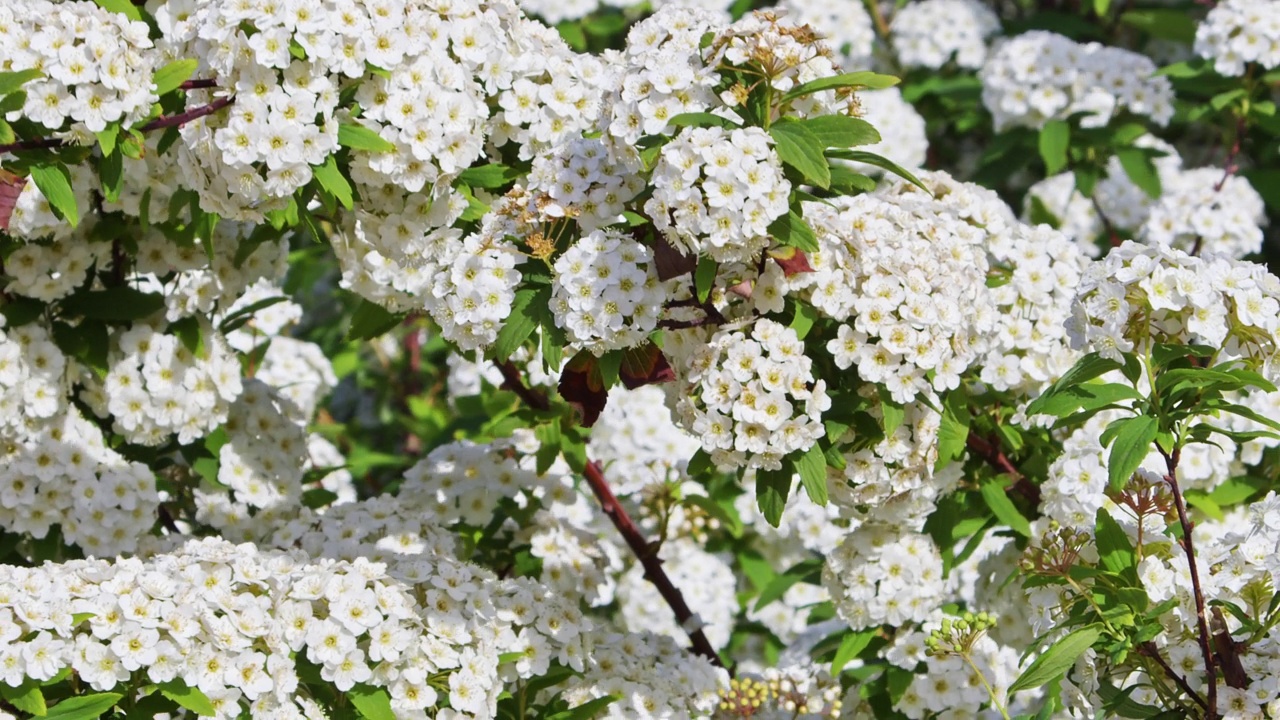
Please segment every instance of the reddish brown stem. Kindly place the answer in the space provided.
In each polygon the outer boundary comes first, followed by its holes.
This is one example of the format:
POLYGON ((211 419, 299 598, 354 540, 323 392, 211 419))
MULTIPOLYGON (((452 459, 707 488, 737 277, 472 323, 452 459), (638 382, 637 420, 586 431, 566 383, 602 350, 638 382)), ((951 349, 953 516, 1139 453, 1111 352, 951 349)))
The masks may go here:
POLYGON ((1161 655, 1159 649, 1154 642, 1148 641, 1138 646, 1138 653, 1154 660, 1165 672, 1180 690, 1203 708, 1207 707, 1205 701, 1189 685, 1184 678, 1175 671, 1164 659, 1161 655))
MULTIPOLYGON (((662 561, 612 492, 597 462, 588 461, 584 471, 585 478, 605 514, 617 529, 644 569, 644 575, 657 589, 675 615, 678 622, 690 638, 695 653, 704 657, 719 667, 723 667, 723 663, 701 629, 686 629, 694 615, 686 603, 681 592, 672 582, 662 567, 662 561)), ((529 406, 540 411, 550 410, 548 398, 526 386, 518 369, 509 361, 497 364, 504 379, 502 387, 515 393, 529 406)))
POLYGON ((1176 470, 1180 455, 1180 448, 1175 447, 1171 453, 1160 452, 1166 459, 1167 473, 1164 478, 1170 487, 1174 500, 1183 535, 1182 546, 1187 557, 1197 615, 1198 635, 1206 672, 1207 697, 1206 720, 1217 720, 1216 661, 1211 643, 1208 616, 1194 550, 1192 535, 1193 527, 1188 515, 1185 501, 1176 478, 1176 470))
MULTIPOLYGON (((145 124, 137 129, 141 132, 150 132, 155 130, 181 126, 196 119, 212 114, 234 103, 234 97, 224 97, 216 100, 206 105, 196 107, 181 113, 170 116, 162 116, 145 124)), ((56 138, 41 138, 32 140, 24 140, 8 144, 0 145, 0 154, 42 149, 53 149, 63 147, 65 142, 56 138)), ((206 81, 189 81, 195 83, 202 83, 206 81)))
POLYGON ((682 593, 674 585, 663 569, 661 560, 613 494, 597 463, 589 460, 583 474, 601 506, 602 510, 611 520, 643 567, 645 576, 658 590, 675 615, 677 620, 690 638, 695 653, 705 657, 717 666, 723 667, 721 660, 701 629, 687 629, 693 613, 685 602, 682 593))
POLYGON ((1040 492, 1038 486, 1030 482, 1017 468, 1002 450, 997 443, 981 437, 975 432, 971 431, 966 440, 966 444, 969 450, 999 472, 1010 476, 1013 481, 1009 488, 1010 491, 1015 491, 1022 495, 1034 506, 1038 507, 1040 503, 1040 492))

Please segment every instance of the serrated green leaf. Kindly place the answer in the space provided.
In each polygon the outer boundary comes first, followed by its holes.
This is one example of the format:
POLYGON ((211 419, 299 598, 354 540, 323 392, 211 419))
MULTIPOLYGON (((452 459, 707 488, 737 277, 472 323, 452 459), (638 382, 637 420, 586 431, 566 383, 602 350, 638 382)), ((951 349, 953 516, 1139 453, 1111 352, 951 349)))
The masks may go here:
POLYGON ((695 271, 695 288, 699 303, 707 302, 711 294, 719 267, 718 263, 708 256, 700 256, 695 271))
POLYGON ((1001 478, 996 478, 982 484, 980 491, 982 498, 995 517, 1002 523, 1025 537, 1031 537, 1031 528, 1028 521, 1017 508, 1009 497, 1006 491, 1005 480, 1001 478))
POLYGON ((814 134, 819 140, 823 148, 847 148, 862 145, 876 144, 881 141, 881 136, 871 124, 865 120, 844 115, 824 115, 799 121, 802 126, 814 134))
POLYGON ((1128 536, 1123 529, 1107 512, 1104 508, 1098 508, 1095 518, 1095 537, 1099 559, 1103 567, 1112 572, 1123 576, 1132 583, 1137 583, 1136 554, 1128 536))
POLYGON ((21 711, 36 716, 46 716, 48 708, 39 682, 26 677, 22 684, 14 688, 5 683, 0 683, 0 696, 11 705, 21 711))
POLYGON ((371 720, 395 720, 396 716, 391 706, 390 697, 384 688, 374 687, 363 684, 357 684, 345 693, 347 697, 355 707, 361 717, 371 720))
POLYGON ((756 474, 756 492, 757 506, 768 523, 774 527, 778 527, 791 488, 793 472, 784 462, 784 467, 779 470, 758 470, 756 474))
POLYGON ((520 171, 499 163, 491 163, 485 165, 470 167, 459 174, 458 180, 473 188, 478 187, 488 189, 501 187, 520 177, 520 171))
POLYGON ((343 207, 349 210, 353 208, 353 189, 345 176, 338 168, 334 156, 329 155, 322 164, 313 166, 313 175, 323 189, 333 195, 343 207))
POLYGON ((31 69, 7 72, 0 72, 0 96, 8 95, 17 91, 26 83, 32 80, 39 78, 44 77, 44 73, 39 70, 31 69))
POLYGON ((1039 153, 1046 167, 1046 174, 1055 175, 1068 167, 1068 149, 1070 142, 1070 125, 1064 120, 1051 120, 1040 130, 1038 142, 1039 153))
POLYGON ((156 94, 161 97, 177 89, 195 73, 199 65, 198 61, 192 57, 173 61, 158 69, 153 76, 153 82, 156 94))
POLYGON ((1077 629, 1057 641, 1033 662, 1026 669, 1008 688, 1009 695, 1021 690, 1038 688, 1062 675, 1075 664, 1076 660, 1102 636, 1099 626, 1091 625, 1077 629))
POLYGON ((809 497, 816 504, 825 506, 829 500, 827 481, 827 467, 825 457, 819 444, 815 442, 811 447, 794 459, 795 467, 801 479, 801 483, 809 497))
POLYGON ((1121 490, 1149 453, 1158 431, 1158 421, 1154 418, 1141 415, 1115 421, 1107 429, 1119 426, 1114 435, 1108 459, 1108 470, 1109 486, 1115 490, 1121 490))
POLYGON ((830 674, 834 677, 838 677, 846 665, 863 651, 878 634, 878 629, 860 631, 858 632, 847 631, 842 638, 831 665, 830 674))
POLYGON ((787 214, 776 219, 768 226, 769 233, 779 244, 795 247, 806 252, 815 252, 820 250, 816 234, 796 209, 792 208, 787 214))
POLYGON ((946 398, 939 427, 937 440, 938 456, 935 463, 935 469, 939 469, 962 457, 966 451, 971 419, 967 404, 967 397, 962 391, 952 391, 946 398))
POLYGON ((157 685, 163 696, 173 701, 182 707, 201 716, 213 716, 218 713, 209 698, 198 688, 189 687, 179 679, 157 685))
POLYGON ((98 693, 67 698, 50 708, 45 718, 49 720, 92 720, 98 718, 108 710, 116 705, 123 696, 119 693, 98 693))
POLYGON ((824 155, 822 141, 812 132, 797 122, 781 122, 772 126, 769 131, 775 142, 775 150, 780 160, 793 168, 812 184, 825 189, 829 187, 831 178, 828 161, 824 155))
POLYGON ((118 202, 123 178, 123 155, 117 151, 106 155, 98 160, 98 172, 104 198, 109 202, 118 202))
POLYGON ((1124 171, 1131 181, 1151 198, 1159 198, 1162 192, 1162 187, 1160 177, 1149 153, 1135 147, 1118 150, 1116 156, 1124 171))
POLYGON ((60 161, 50 165, 37 165, 30 168, 30 177, 44 196, 48 200, 56 215, 66 220, 73 228, 79 225, 78 209, 68 169, 60 161))
POLYGON ((403 316, 391 313, 385 308, 368 300, 362 300, 352 315, 351 325, 346 335, 346 340, 366 340, 378 337, 389 331, 402 321, 403 316))
POLYGON ((899 78, 867 71, 859 71, 813 80, 802 84, 785 93, 781 99, 784 103, 809 94, 822 91, 841 88, 859 88, 882 89, 894 86, 902 82, 899 78))
POLYGON ((396 148, 394 144, 381 137, 376 131, 356 122, 352 121, 339 124, 338 141, 340 146, 350 148, 354 150, 363 150, 373 152, 394 152, 396 148))
POLYGON ((494 359, 500 362, 507 360, 532 334, 539 324, 537 312, 550 303, 550 289, 546 286, 535 288, 523 288, 517 291, 514 297, 511 311, 498 333, 494 346, 494 359))

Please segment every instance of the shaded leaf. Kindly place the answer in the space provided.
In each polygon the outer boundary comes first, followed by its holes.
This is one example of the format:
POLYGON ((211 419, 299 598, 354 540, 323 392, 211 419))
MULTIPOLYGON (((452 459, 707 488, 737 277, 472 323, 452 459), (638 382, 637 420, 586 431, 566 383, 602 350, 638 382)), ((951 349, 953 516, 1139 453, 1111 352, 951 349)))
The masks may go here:
POLYGON ((1076 661, 1102 634, 1099 626, 1091 625, 1077 629, 1057 641, 1033 662, 1027 668, 1008 688, 1009 695, 1020 690, 1038 688, 1062 675, 1074 665, 1076 661))
POLYGON ((799 122, 779 122, 771 127, 769 131, 775 142, 775 150, 780 160, 793 168, 812 184, 822 188, 829 188, 831 177, 828 162, 823 153, 824 148, 820 139, 799 122))
POLYGON ((198 67, 198 61, 192 57, 173 61, 158 69, 152 77, 156 95, 163 96, 177 89, 194 74, 198 67))
POLYGON ((69 172, 65 165, 59 162, 49 165, 38 165, 30 168, 30 177, 50 204, 57 216, 66 220, 73 228, 77 226, 79 221, 78 210, 69 172))

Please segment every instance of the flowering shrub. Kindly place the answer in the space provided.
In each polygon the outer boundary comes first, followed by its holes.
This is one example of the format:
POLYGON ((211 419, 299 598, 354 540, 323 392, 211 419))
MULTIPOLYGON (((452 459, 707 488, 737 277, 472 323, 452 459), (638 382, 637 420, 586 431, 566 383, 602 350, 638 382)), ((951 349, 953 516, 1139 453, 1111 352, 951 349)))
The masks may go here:
POLYGON ((1048 6, 952 0, 878 2, 434 0, 0 0, 0 556, 0 717, 400 718, 537 720, 1151 717, 1280 718, 1280 281, 1269 267, 1280 188, 1276 1, 1048 6))

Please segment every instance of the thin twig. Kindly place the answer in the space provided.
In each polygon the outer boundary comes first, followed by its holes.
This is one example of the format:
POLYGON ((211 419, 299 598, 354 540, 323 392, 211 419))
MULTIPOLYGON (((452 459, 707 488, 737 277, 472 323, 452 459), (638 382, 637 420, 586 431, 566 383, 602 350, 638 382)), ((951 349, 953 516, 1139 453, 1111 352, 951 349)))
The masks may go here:
POLYGON ((1029 481, 1018 469, 1008 457, 997 443, 983 438, 971 430, 966 440, 966 445, 969 450, 989 464, 999 472, 1010 476, 1013 481, 1009 487, 1009 491, 1015 491, 1022 495, 1035 507, 1039 506, 1041 497, 1039 487, 1029 481))
MULTIPOLYGON (((155 130, 181 126, 196 119, 212 114, 234 103, 234 97, 222 97, 206 105, 202 105, 172 116, 162 116, 145 124, 137 129, 141 132, 150 132, 155 130)), ((66 146, 66 141, 55 138, 39 138, 0 145, 0 154, 42 149, 55 149, 66 146)))
POLYGON ((1180 448, 1175 447, 1171 454, 1159 449, 1166 461, 1167 473, 1164 478, 1170 486, 1183 534, 1182 543, 1188 561, 1194 599, 1196 607, 1199 642, 1204 660, 1206 672, 1207 697, 1206 720, 1217 720, 1216 662, 1210 639, 1208 615, 1196 561, 1192 536, 1193 527, 1188 516, 1186 505, 1176 478, 1176 471, 1180 455, 1180 448))
POLYGON ((1203 708, 1208 708, 1205 700, 1191 688, 1185 679, 1180 675, 1164 660, 1154 642, 1148 641, 1138 646, 1138 653, 1156 661, 1168 676, 1181 691, 1203 708))
MULTIPOLYGON (((693 613, 685 602, 682 594, 662 568, 662 561, 612 492, 597 462, 588 460, 583 474, 605 514, 615 526, 643 567, 645 576, 657 589, 675 615, 678 622, 690 638, 695 653, 704 657, 719 667, 723 667, 721 659, 701 629, 688 629, 693 613)), ((524 381, 519 371, 510 361, 497 364, 504 379, 502 388, 512 391, 534 410, 545 411, 551 409, 547 397, 529 387, 524 381)))

